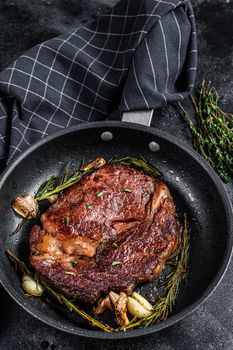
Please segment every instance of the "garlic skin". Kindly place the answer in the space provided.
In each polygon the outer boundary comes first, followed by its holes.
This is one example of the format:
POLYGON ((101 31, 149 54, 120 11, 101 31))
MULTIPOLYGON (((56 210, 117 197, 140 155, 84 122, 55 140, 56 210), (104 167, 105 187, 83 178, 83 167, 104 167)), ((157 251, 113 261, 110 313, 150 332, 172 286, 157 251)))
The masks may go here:
POLYGON ((150 315, 152 311, 149 311, 144 308, 140 303, 133 298, 132 297, 128 297, 127 304, 127 308, 129 313, 133 316, 138 318, 142 318, 146 317, 150 315))
POLYGON ((140 303, 142 307, 149 311, 152 311, 153 310, 153 306, 142 296, 136 292, 133 292, 131 296, 137 301, 140 303))
POLYGON ((109 298, 114 307, 115 307, 115 305, 119 297, 119 294, 116 293, 112 291, 109 293, 109 298))
POLYGON ((104 311, 108 309, 113 311, 113 308, 108 294, 104 299, 100 301, 98 305, 94 308, 93 309, 93 313, 98 316, 99 315, 103 313, 104 311))
POLYGON ((115 306, 115 315, 117 320, 121 326, 126 326, 129 322, 129 320, 127 316, 127 300, 128 300, 127 296, 124 292, 120 292, 119 298, 117 300, 115 306))
POLYGON ((118 322, 121 326, 124 326, 128 324, 129 322, 129 320, 127 316, 127 300, 128 300, 127 296, 124 292, 120 292, 120 294, 114 293, 116 292, 111 291, 108 296, 114 308, 116 318, 118 322))
POLYGON ((28 220, 36 218, 38 211, 39 210, 37 201, 30 195, 31 194, 26 193, 22 196, 17 196, 13 202, 12 205, 13 210, 19 215, 25 219, 29 219, 28 220))
POLYGON ((39 283, 38 283, 29 275, 24 274, 22 278, 22 287, 25 292, 30 295, 38 297, 42 295, 44 291, 44 290, 43 286, 39 283))

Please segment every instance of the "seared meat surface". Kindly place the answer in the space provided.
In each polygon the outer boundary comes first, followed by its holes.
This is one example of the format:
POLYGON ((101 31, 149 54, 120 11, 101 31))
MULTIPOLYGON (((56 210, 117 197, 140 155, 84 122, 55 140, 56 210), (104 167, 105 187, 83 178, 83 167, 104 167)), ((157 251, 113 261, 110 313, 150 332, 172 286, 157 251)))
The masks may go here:
POLYGON ((49 209, 41 218, 42 228, 34 226, 30 234, 31 264, 40 275, 64 294, 86 301, 95 302, 100 296, 105 295, 111 290, 118 292, 123 291, 127 293, 131 292, 137 284, 153 279, 161 272, 167 259, 175 249, 179 240, 180 226, 176 216, 175 206, 167 186, 159 180, 146 175, 140 171, 118 164, 106 164, 94 173, 85 177, 77 184, 68 189, 49 209))

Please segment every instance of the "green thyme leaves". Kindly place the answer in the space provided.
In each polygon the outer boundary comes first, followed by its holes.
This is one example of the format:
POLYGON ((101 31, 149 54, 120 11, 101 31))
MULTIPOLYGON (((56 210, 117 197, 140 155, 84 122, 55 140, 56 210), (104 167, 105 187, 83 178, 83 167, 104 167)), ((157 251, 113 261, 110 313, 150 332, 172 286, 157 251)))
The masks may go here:
POLYGON ((181 104, 179 104, 183 112, 183 118, 188 125, 193 135, 193 145, 196 150, 215 170, 221 179, 225 182, 227 182, 233 174, 233 132, 232 127, 233 119, 233 115, 225 113, 220 108, 218 104, 220 98, 215 88, 210 85, 203 82, 198 92, 196 99, 192 98, 195 114, 195 120, 194 124, 188 113, 181 104))
POLYGON ((119 247, 119 246, 115 241, 113 244, 112 242, 112 246, 114 249, 118 249, 119 247))
POLYGON ((101 191, 97 193, 96 196, 98 198, 102 198, 100 197, 104 196, 104 193, 105 192, 101 191))
POLYGON ((143 198, 147 198, 149 195, 149 194, 146 190, 144 193, 143 191, 143 195, 142 193, 143 198))
POLYGON ((73 271, 65 271, 66 276, 67 275, 74 276, 77 274, 73 271))
POLYGON ((105 240, 102 240, 99 244, 100 247, 104 247, 109 243, 105 240))
POLYGON ((66 226, 70 226, 71 221, 70 217, 66 217, 65 224, 66 222, 66 226))
POLYGON ((114 267, 117 266, 121 265, 122 263, 118 261, 113 261, 111 265, 114 267))
POLYGON ((70 261, 70 265, 73 267, 76 267, 78 263, 78 261, 76 260, 72 260, 74 261, 70 261))
POLYGON ((131 193, 133 191, 129 188, 123 188, 122 191, 127 193, 131 193))

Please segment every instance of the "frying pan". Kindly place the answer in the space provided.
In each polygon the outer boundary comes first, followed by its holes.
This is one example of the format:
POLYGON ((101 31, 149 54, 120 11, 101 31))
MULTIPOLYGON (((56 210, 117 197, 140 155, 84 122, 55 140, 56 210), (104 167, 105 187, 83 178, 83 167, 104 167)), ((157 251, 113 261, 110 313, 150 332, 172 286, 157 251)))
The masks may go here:
MULTIPOLYGON (((118 121, 108 121, 90 123, 63 130, 38 142, 21 155, 17 159, 2 175, 0 181, 0 216, 1 220, 0 235, 1 239, 0 252, 0 279, 3 286, 19 305, 40 320, 60 330, 85 337, 111 339, 135 337, 155 332, 176 323, 195 309, 211 294, 222 278, 230 260, 232 249, 232 214, 230 202, 220 180, 212 169, 195 151, 168 134, 147 126, 118 121), (93 160, 98 156, 109 159, 115 156, 120 157, 126 155, 140 155, 157 167, 163 175, 163 179, 170 189, 174 199, 179 214, 187 211, 191 227, 189 286, 181 289, 172 316, 167 320, 147 328, 117 333, 106 333, 93 329, 77 316, 73 316, 62 311, 53 305, 39 298, 30 298, 25 300, 18 275, 5 253, 9 247, 19 257, 27 262, 29 254, 28 235, 33 222, 29 222, 19 233, 9 236, 19 222, 11 208, 11 202, 17 195, 25 192, 34 193, 41 183, 53 175, 58 175, 67 163, 71 161, 71 166, 73 170, 77 169, 82 158, 87 162, 93 160)), ((141 286, 141 292, 153 295, 154 281, 141 286)), ((124 119, 130 122, 132 118, 125 115, 124 119)), ((147 125, 152 116, 148 114, 147 125)), ((139 116, 135 114, 134 119, 139 116)))

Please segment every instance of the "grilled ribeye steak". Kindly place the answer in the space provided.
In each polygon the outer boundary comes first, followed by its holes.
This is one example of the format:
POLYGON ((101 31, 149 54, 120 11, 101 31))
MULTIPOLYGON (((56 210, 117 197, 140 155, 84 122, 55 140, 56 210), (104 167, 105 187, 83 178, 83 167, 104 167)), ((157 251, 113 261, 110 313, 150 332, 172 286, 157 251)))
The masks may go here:
POLYGON ((152 279, 160 273, 167 259, 175 249, 179 240, 180 228, 172 198, 166 185, 157 179, 146 175, 141 171, 118 164, 109 163, 103 166, 93 174, 85 176, 80 182, 69 189, 41 217, 42 228, 34 226, 30 234, 31 264, 40 275, 52 285, 65 294, 85 301, 94 302, 102 295, 108 294, 109 290, 130 292, 140 283, 152 279))

